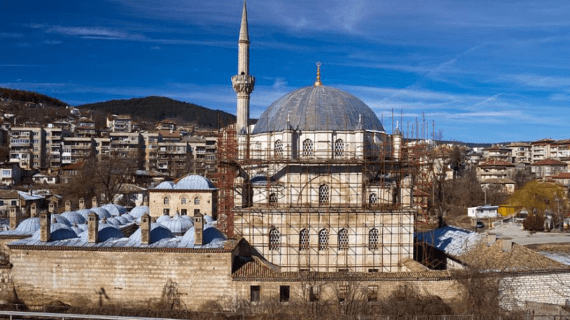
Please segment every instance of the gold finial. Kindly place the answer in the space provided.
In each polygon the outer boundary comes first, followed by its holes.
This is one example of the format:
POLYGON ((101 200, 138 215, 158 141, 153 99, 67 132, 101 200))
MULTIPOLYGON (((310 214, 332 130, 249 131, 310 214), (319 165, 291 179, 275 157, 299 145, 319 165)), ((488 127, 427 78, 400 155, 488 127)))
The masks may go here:
POLYGON ((319 87, 317 86, 322 86, 322 83, 320 77, 320 69, 321 63, 319 62, 316 63, 317 67, 317 78, 315 84, 314 82, 314 86, 319 87))

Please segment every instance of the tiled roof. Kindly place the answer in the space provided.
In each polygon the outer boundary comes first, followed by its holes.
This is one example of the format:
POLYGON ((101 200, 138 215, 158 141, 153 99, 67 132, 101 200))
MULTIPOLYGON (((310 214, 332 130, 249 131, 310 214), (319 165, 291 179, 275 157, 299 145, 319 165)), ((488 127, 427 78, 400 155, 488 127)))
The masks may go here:
POLYGON ((481 183, 492 184, 515 184, 515 181, 512 180, 508 178, 496 178, 492 179, 486 179, 482 181, 481 182, 481 183))
POLYGON ((0 199, 15 199, 19 198, 19 195, 17 191, 15 190, 0 190, 0 199))
POLYGON ((532 163, 533 166, 558 165, 562 166, 566 166, 568 165, 564 162, 554 159, 553 159, 550 158, 546 159, 532 163))
POLYGON ((479 164, 478 166, 514 166, 514 164, 501 160, 493 159, 491 159, 479 164))
POLYGON ((556 175, 554 176, 549 177, 552 179, 570 179, 570 173, 568 172, 561 172, 556 175))
POLYGON ((85 163, 81 161, 67 166, 65 166, 60 169, 65 170, 77 170, 82 168, 84 164, 85 163))

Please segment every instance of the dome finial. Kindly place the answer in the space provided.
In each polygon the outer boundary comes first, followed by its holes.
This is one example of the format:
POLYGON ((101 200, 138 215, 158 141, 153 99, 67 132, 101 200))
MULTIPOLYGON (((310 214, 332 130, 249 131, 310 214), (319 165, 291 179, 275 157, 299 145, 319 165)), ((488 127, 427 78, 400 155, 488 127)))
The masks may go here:
POLYGON ((317 67, 317 79, 315 83, 314 82, 314 86, 319 87, 317 86, 322 86, 322 83, 320 77, 320 69, 321 63, 319 62, 316 63, 317 67))

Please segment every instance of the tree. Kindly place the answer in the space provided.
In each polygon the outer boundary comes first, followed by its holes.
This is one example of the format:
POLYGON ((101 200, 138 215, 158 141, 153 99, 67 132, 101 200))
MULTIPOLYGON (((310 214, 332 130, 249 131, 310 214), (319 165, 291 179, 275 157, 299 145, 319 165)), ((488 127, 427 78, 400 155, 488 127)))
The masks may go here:
POLYGON ((564 197, 564 191, 563 187, 552 183, 542 183, 538 181, 532 181, 527 183, 524 187, 516 191, 509 199, 509 204, 526 208, 530 216, 531 215, 536 214, 544 218, 545 210, 550 210, 553 212, 558 212, 558 204, 564 197))
POLYGON ((133 154, 124 154, 117 152, 111 152, 108 158, 97 161, 91 160, 90 165, 93 165, 93 180, 99 192, 104 195, 105 200, 112 203, 124 185, 131 182, 136 170, 140 168, 141 159, 139 155, 133 154))

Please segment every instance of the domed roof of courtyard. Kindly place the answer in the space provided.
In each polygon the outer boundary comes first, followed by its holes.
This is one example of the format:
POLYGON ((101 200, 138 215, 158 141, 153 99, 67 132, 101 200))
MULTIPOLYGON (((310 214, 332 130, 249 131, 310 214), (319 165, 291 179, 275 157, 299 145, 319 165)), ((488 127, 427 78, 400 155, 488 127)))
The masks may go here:
POLYGON ((24 220, 17 226, 16 230, 21 234, 32 234, 36 231, 40 229, 40 218, 38 217, 33 217, 24 220))
POLYGON ((77 224, 83 224, 87 222, 85 218, 82 215, 75 211, 68 211, 61 214, 61 216, 65 218, 72 224, 76 223, 77 224))
POLYGON ((129 215, 134 219, 130 220, 132 221, 139 218, 146 213, 150 212, 149 207, 147 206, 136 206, 138 207, 134 207, 129 213, 129 215))
POLYGON ((208 179, 202 176, 198 175, 189 175, 175 182, 174 189, 181 190, 207 190, 216 189, 212 182, 208 179))
POLYGON ((158 222, 160 223, 165 227, 169 229, 173 234, 178 235, 182 235, 185 233, 193 226, 193 222, 190 220, 182 218, 183 217, 177 214, 175 216, 170 219, 163 222, 158 222))
POLYGON ((109 203, 101 207, 105 209, 113 216, 117 216, 123 214, 127 211, 126 208, 122 207, 122 206, 110 203, 109 203))
POLYGON ((289 126, 290 129, 307 131, 352 130, 362 129, 367 130, 384 131, 382 124, 372 109, 356 97, 344 91, 326 86, 309 86, 291 92, 278 99, 261 115, 251 134, 285 131, 289 126))
MULTIPOLYGON (((156 223, 151 223, 150 241, 150 245, 163 239, 170 239, 175 237, 169 229, 161 225, 156 223)), ((141 240, 141 229, 140 227, 129 237, 128 244, 133 245, 140 244, 141 240)))
MULTIPOLYGON (((99 227, 98 234, 98 242, 103 242, 108 240, 109 239, 113 238, 115 239, 124 238, 124 234, 118 229, 114 227, 110 226, 102 226, 104 227, 99 227)), ((80 236, 79 236, 83 241, 88 242, 89 238, 88 237, 88 230, 85 230, 87 231, 82 232, 80 236)))
MULTIPOLYGON (((77 234, 72 230, 70 226, 62 223, 54 223, 50 225, 50 241, 65 240, 65 239, 76 238, 77 234)), ((38 230, 30 237, 34 240, 41 240, 41 230, 38 230)))

